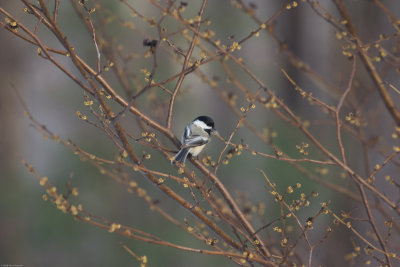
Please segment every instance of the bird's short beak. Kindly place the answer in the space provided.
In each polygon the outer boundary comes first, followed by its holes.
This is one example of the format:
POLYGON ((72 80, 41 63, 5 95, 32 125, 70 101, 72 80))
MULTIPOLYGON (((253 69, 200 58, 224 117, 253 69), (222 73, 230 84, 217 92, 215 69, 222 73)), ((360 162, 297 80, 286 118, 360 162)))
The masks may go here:
POLYGON ((212 128, 211 133, 212 135, 216 135, 219 136, 219 134, 217 130, 213 129, 212 128))

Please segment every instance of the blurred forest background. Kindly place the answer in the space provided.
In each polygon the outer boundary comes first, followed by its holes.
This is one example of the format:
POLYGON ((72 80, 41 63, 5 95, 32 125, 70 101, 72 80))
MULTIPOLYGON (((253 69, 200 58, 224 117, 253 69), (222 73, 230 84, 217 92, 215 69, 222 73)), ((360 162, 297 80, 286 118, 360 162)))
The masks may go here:
MULTIPOLYGON (((199 30, 209 36, 200 36, 192 55, 193 70, 185 75, 176 98, 171 120, 171 131, 179 140, 186 124, 200 114, 213 117, 220 135, 227 140, 236 129, 227 151, 224 143, 215 136, 200 157, 206 166, 218 162, 217 175, 256 229, 280 217, 285 208, 259 169, 263 170, 288 202, 309 196, 296 213, 311 244, 318 244, 312 251, 312 266, 377 266, 382 265, 399 266, 400 247, 399 206, 400 162, 399 153, 400 119, 391 111, 363 58, 369 58, 398 113, 400 105, 400 38, 400 2, 385 0, 318 1, 244 0, 207 1, 199 30), (337 133, 337 122, 334 112, 342 99, 344 104, 340 107, 341 142, 347 160, 343 161, 337 133), (302 130, 307 129, 318 142, 344 164, 338 164, 302 130), (327 203, 331 212, 327 215, 320 215, 322 203, 327 203), (369 190, 351 171, 377 191, 369 190), (344 7, 351 21, 344 18, 340 5, 344 7), (223 53, 217 54, 219 46, 236 58, 223 53), (347 26, 351 23, 357 33, 356 37, 347 26), (381 243, 375 232, 380 233, 385 245, 381 243), (291 109, 297 120, 282 105, 291 109), (234 128, 243 117, 242 126, 234 128), (350 229, 354 227, 362 238, 350 229), (329 227, 333 232, 325 237, 329 227)), ((128 165, 110 164, 113 171, 136 183, 171 216, 183 224, 197 229, 202 237, 197 239, 164 219, 136 192, 130 193, 127 187, 101 173, 101 167, 90 163, 91 155, 116 162, 125 156, 108 135, 84 120, 96 121, 89 108, 97 109, 99 103, 46 58, 42 49, 17 37, 12 31, 24 32, 18 24, 23 24, 36 34, 46 46, 65 51, 57 38, 26 9, 28 1, 1 1, 0 68, 0 264, 19 264, 25 266, 158 266, 235 266, 228 257, 196 253, 134 240, 105 229, 98 228, 59 210, 51 202, 42 200, 47 191, 21 162, 21 157, 61 192, 66 192, 68 183, 79 191, 70 200, 76 205, 80 204, 90 213, 122 225, 127 225, 179 245, 202 249, 213 249, 207 237, 219 239, 188 210, 179 205, 128 165), (35 120, 65 141, 69 140, 88 153, 85 157, 48 137, 24 114, 24 106, 17 98, 16 89, 35 120), (146 255, 147 263, 135 258, 126 248, 141 256, 146 255), (17 19, 18 23, 8 17, 5 11, 17 19)), ((102 76, 126 102, 145 87, 154 68, 155 50, 157 63, 152 80, 161 82, 181 72, 183 56, 188 51, 203 1, 129 1, 54 1, 44 1, 50 11, 59 3, 57 23, 78 56, 96 71, 98 62, 96 44, 100 48, 102 76), (89 15, 97 36, 95 46, 89 22, 89 15), (158 41, 155 47, 144 45, 145 39, 158 41), (119 79, 116 67, 126 74, 127 80, 119 79), (174 18, 178 11, 184 22, 174 18)), ((295 220, 280 219, 260 232, 273 255, 285 255, 285 240, 295 248, 286 265, 309 264, 310 248, 295 220)), ((145 125, 144 129, 154 133, 160 145, 171 150, 166 152, 131 140, 131 144, 150 169, 184 178, 168 159, 178 147, 167 136, 145 125)), ((167 83, 145 90, 134 104, 156 122, 165 125, 171 94, 177 83, 178 77, 167 83)), ((120 120, 122 127, 136 139, 145 132, 135 116, 127 113, 120 120)), ((56 61, 89 86, 69 56, 55 54, 56 61)), ((190 203, 194 202, 190 190, 164 176, 162 181, 190 203)), ((107 100, 116 115, 124 108, 112 98, 107 100)), ((187 162, 185 172, 196 170, 196 174, 204 179, 199 168, 187 162)), ((250 261, 235 261, 248 267, 250 261)), ((220 226, 228 232, 232 230, 227 226, 220 226)))

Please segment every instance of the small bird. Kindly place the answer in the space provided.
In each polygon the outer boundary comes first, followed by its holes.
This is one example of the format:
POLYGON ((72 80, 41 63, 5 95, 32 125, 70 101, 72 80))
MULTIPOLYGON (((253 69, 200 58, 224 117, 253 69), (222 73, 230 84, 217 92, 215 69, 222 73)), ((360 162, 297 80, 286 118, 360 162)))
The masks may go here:
POLYGON ((203 150, 206 144, 210 142, 212 134, 218 134, 214 127, 214 123, 213 119, 207 116, 199 116, 186 126, 182 139, 182 144, 179 152, 175 156, 173 162, 178 162, 184 164, 187 157, 189 153, 195 157, 203 150))

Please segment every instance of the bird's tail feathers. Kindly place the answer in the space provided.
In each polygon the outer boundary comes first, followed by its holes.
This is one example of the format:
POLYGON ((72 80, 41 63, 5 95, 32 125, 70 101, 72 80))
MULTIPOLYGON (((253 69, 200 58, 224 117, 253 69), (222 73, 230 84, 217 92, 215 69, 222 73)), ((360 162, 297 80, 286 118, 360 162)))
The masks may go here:
POLYGON ((189 149, 188 148, 184 148, 182 149, 175 155, 174 160, 176 162, 180 162, 181 164, 185 164, 184 163, 189 153, 189 149))

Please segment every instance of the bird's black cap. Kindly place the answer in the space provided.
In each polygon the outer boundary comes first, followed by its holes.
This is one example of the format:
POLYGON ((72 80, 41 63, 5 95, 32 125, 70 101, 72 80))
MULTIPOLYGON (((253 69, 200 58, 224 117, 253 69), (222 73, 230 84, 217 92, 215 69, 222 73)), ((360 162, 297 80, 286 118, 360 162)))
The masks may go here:
POLYGON ((214 123, 213 119, 208 116, 200 116, 198 117, 192 121, 199 120, 203 122, 208 126, 212 127, 212 129, 216 129, 214 127, 214 123))

